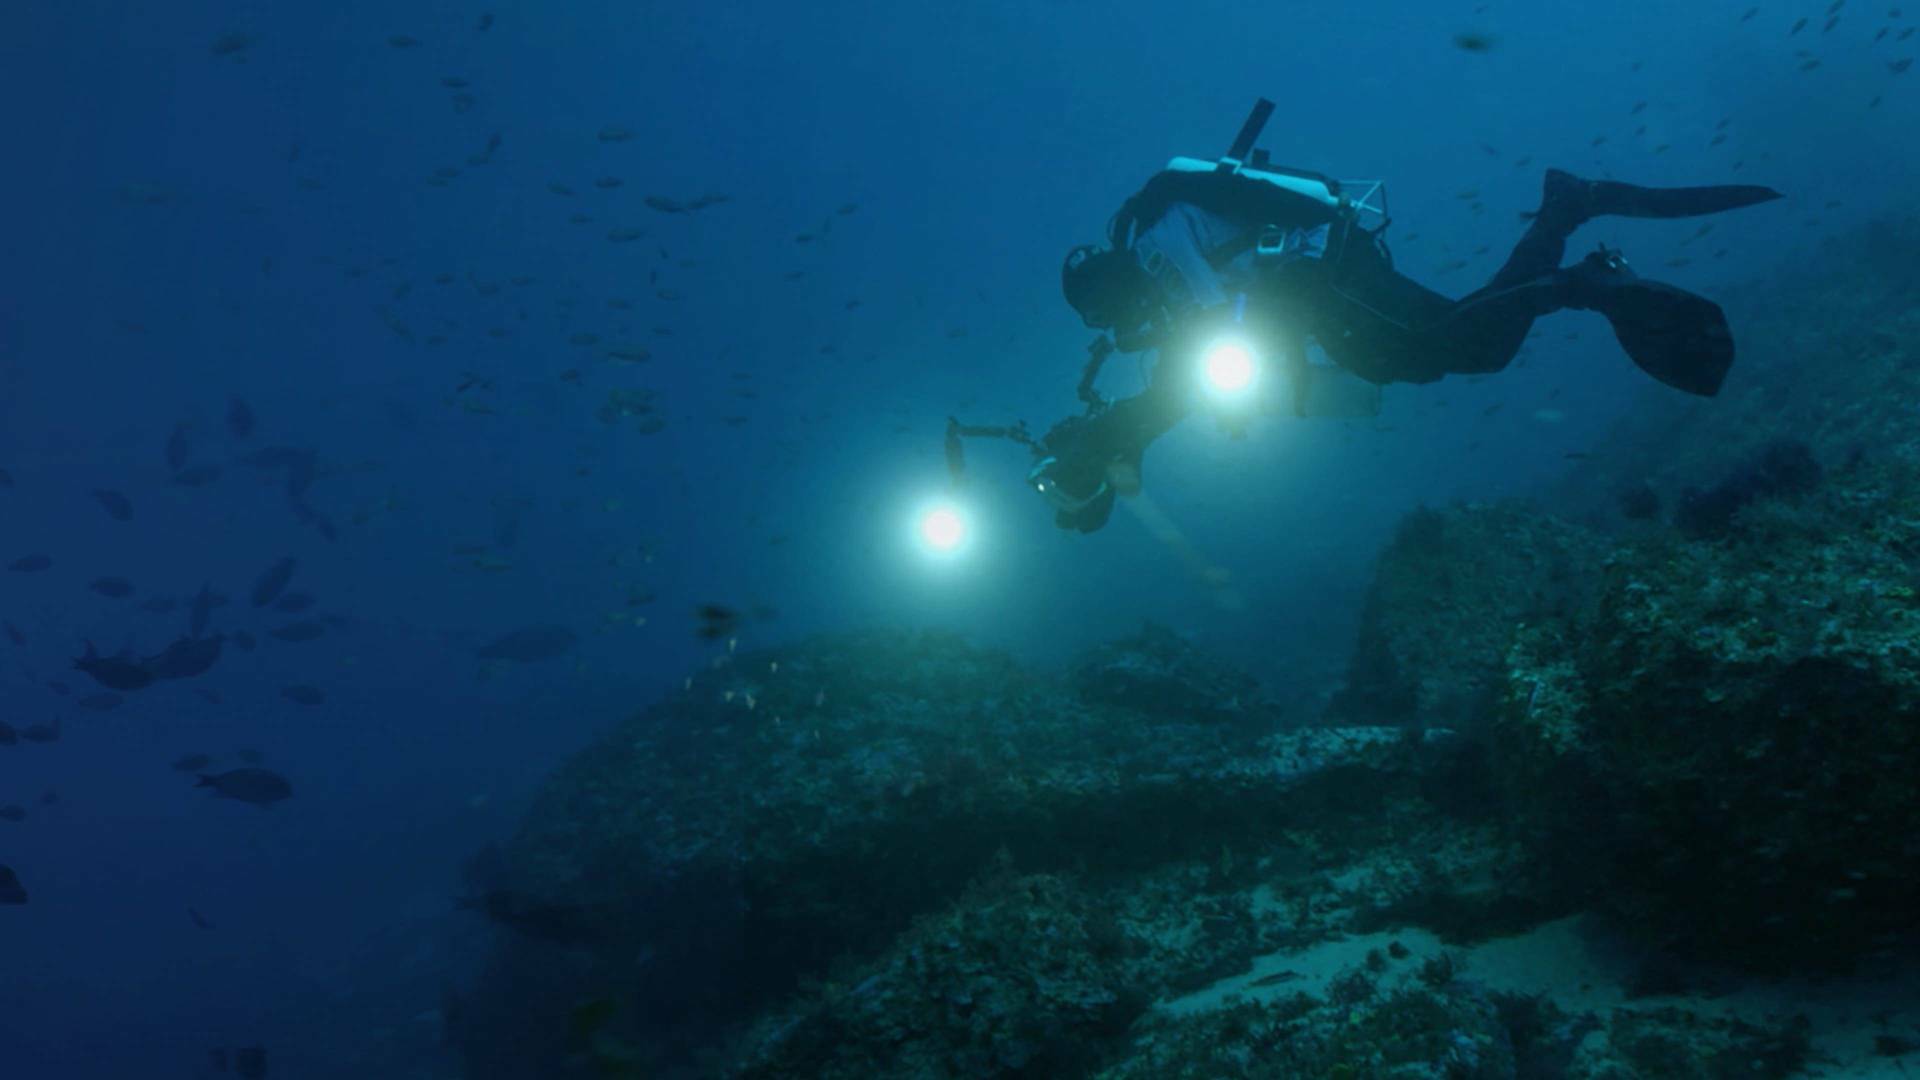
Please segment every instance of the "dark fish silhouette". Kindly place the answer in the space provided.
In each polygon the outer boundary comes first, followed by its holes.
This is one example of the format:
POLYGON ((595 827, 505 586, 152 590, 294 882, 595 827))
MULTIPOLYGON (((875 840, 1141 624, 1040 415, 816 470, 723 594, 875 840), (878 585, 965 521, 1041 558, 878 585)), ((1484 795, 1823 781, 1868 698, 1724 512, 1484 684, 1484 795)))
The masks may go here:
POLYGON ((170 471, 177 472, 186 466, 192 450, 188 434, 188 425, 181 423, 175 426, 168 439, 165 448, 165 459, 170 471))
POLYGON ((253 607, 263 607, 273 602, 282 592, 291 580, 297 565, 296 560, 291 557, 285 557, 274 564, 258 578, 252 589, 251 598, 253 607))
POLYGON ((4 721, 0 721, 0 746, 15 746, 20 741, 18 731, 4 721))
POLYGON ((0 806, 0 820, 16 823, 24 821, 27 815, 25 809, 15 804, 0 806))
POLYGON ((320 689, 311 685, 299 684, 283 688, 282 695, 295 703, 311 706, 322 704, 325 700, 325 693, 320 689))
POLYGON ((10 642, 17 647, 25 647, 26 641, 25 634, 9 621, 1 623, 10 642))
POLYGON ((183 756, 173 761, 170 767, 176 771, 197 773, 211 763, 212 759, 210 755, 198 753, 183 756))
POLYGON ((257 768, 243 768, 217 774, 200 774, 196 787, 211 787, 216 795, 264 807, 291 797, 292 791, 290 783, 277 773, 257 768))
POLYGON ((131 520, 133 513, 131 502, 123 493, 109 489, 93 489, 92 494, 111 518, 123 522, 131 520))
POLYGON ((208 637, 183 636, 172 643, 162 652, 143 661, 142 665, 155 679, 175 679, 195 677, 209 671, 219 659, 224 641, 224 634, 208 637))
POLYGON ((325 625, 317 620, 302 620, 268 631, 268 636, 284 642, 297 643, 312 641, 322 636, 325 632, 325 625))
POLYGON ((235 439, 246 439, 251 437, 256 427, 256 419, 252 409, 244 399, 235 396, 230 399, 226 416, 226 424, 229 432, 235 439))
POLYGON ((87 674, 101 685, 111 690, 132 691, 145 688, 154 681, 153 673, 127 655, 104 657, 98 654, 93 645, 89 641, 86 653, 74 661, 74 667, 87 674))
POLYGON ((200 929, 205 930, 212 930, 216 927, 194 908, 188 907, 187 912, 194 925, 200 929))
POLYGON ((7 566, 10 571, 26 573, 40 572, 50 568, 52 564, 51 558, 44 554, 36 553, 20 557, 7 566))
POLYGON ((736 611, 719 604, 707 603, 698 606, 694 611, 699 625, 696 629, 696 635, 702 639, 711 641, 730 636, 737 630, 740 617, 736 611))
POLYGON ((494 640, 476 651, 476 657, 485 660, 503 660, 519 662, 536 662, 556 658, 570 651, 578 642, 577 634, 565 627, 554 625, 543 625, 519 629, 494 640))
POLYGON ((21 905, 28 902, 28 895, 16 874, 10 867, 0 864, 0 904, 21 905))
POLYGON ((264 1080, 268 1076, 266 1050, 262 1047, 254 1046, 236 1048, 233 1055, 234 1069, 236 1075, 242 1080, 264 1080))
POLYGON ((128 579, 110 576, 95 579, 88 587, 94 592, 105 597, 119 599, 130 595, 135 591, 135 587, 128 579))
POLYGON ((21 738, 28 742, 39 744, 48 744, 59 741, 61 734, 60 724, 56 721, 51 723, 42 722, 27 726, 20 731, 21 738))

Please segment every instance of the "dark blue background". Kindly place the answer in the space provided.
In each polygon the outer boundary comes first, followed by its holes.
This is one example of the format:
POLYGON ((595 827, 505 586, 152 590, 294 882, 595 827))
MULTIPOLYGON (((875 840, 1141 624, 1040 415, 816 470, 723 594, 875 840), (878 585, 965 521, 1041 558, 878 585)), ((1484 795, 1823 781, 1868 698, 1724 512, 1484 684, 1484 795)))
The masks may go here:
MULTIPOLYGON (((487 929, 451 907, 462 857, 508 830, 545 771, 724 647, 693 636, 695 603, 775 609, 742 628, 740 648, 853 626, 952 627, 1044 666, 1153 618, 1197 638, 1287 693, 1313 695, 1337 682, 1372 556, 1409 506, 1522 492, 1556 476, 1649 388, 1591 314, 1549 319, 1518 366, 1492 379, 1393 389, 1377 424, 1264 420, 1235 442, 1198 417, 1157 445, 1146 466, 1152 502, 1234 585, 1229 605, 1126 513, 1097 538, 1060 534, 1016 481, 1026 461, 1012 447, 974 447, 976 541, 965 558, 933 566, 909 542, 912 509, 941 488, 943 417, 1046 424, 1068 411, 1087 333, 1058 297, 1058 261, 1170 156, 1219 154, 1257 95, 1280 103, 1264 142, 1280 162, 1389 183, 1401 269, 1451 294, 1477 287, 1518 235, 1545 165, 1648 183, 1758 181, 1790 193, 1683 248, 1694 224, 1599 222, 1574 241, 1622 244, 1644 273, 1723 293, 1875 213, 1910 208, 1914 84, 1884 66, 1912 45, 1870 41, 1884 4, 1819 34, 1823 4, 1669 4, 1103 4, 192 3, 144 5, 26 0, 0 12, 0 470, 0 561, 49 553, 50 571, 0 574, 0 613, 27 641, 0 644, 0 720, 63 720, 61 743, 0 749, 0 802, 27 805, 27 821, 0 824, 0 861, 22 873, 33 903, 0 911, 0 1075, 31 1077, 199 1076, 208 1046, 265 1041, 281 1077, 376 1075, 433 1049, 440 987, 482 954, 487 929), (245 604, 251 581, 283 554, 338 623, 321 641, 232 652, 198 684, 165 683, 98 712, 52 690, 84 642, 155 652, 186 618, 136 612, 143 598, 212 586, 235 597, 214 619, 221 631, 275 626, 245 604), (244 747, 291 777, 297 796, 271 811, 205 797, 169 761, 244 747), (270 476, 230 460, 262 444, 313 448, 322 468, 308 500, 339 527, 333 543, 298 522, 270 476), (583 635, 571 657, 489 671, 471 653, 499 633, 553 622, 583 635), (670 425, 653 436, 594 417, 610 388, 656 389, 670 425), (202 490, 171 484, 161 448, 178 423, 223 478, 202 490), (653 361, 624 367, 567 342, 577 332, 647 344, 653 361), (221 420, 236 393, 260 414, 261 434, 236 445, 221 420), (731 196, 693 215, 660 215, 643 197, 731 196), (132 577, 141 594, 113 602, 85 588, 104 573, 132 577), (136 517, 111 521, 88 491, 125 491, 136 517), (325 688, 325 704, 301 708, 279 694, 294 682, 325 688), (511 569, 477 570, 462 544, 489 544, 511 569), (476 105, 456 113, 447 76, 469 79, 476 105), (1452 47, 1466 29, 1495 35, 1487 54, 1452 47), (231 31, 255 39, 235 56, 210 48, 231 31), (494 384, 456 395, 468 372, 494 384)), ((1123 361, 1104 385, 1121 394, 1139 382, 1123 361)))

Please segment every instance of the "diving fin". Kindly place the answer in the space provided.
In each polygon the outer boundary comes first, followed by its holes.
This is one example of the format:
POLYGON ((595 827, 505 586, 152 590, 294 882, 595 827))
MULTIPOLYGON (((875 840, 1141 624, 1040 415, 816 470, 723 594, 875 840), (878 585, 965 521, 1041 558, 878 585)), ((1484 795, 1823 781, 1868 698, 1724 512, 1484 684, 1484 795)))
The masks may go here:
POLYGON ((1734 360, 1734 345, 1724 312, 1715 302, 1674 286, 1642 279, 1619 287, 1599 310, 1607 317, 1621 345, 1641 369, 1664 384, 1689 393, 1710 397, 1717 394, 1734 360))
POLYGON ((1571 287, 1568 307, 1598 311, 1607 318, 1623 348, 1641 369, 1664 384, 1700 396, 1716 396, 1733 362, 1734 347, 1727 319, 1719 304, 1669 284, 1639 278, 1618 254, 1603 248, 1566 272, 1571 287))
POLYGON ((1575 223, 1606 215, 1645 218, 1679 218, 1712 214, 1762 203, 1783 197, 1778 191, 1760 185, 1722 185, 1658 188, 1605 180, 1587 180, 1556 169, 1549 169, 1544 184, 1542 214, 1553 214, 1575 223))

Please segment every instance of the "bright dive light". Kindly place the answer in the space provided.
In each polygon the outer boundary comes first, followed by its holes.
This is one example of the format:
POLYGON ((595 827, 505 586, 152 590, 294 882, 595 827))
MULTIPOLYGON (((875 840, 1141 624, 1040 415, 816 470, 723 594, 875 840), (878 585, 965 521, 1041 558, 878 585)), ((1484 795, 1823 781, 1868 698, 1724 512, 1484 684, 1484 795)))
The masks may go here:
POLYGON ((946 503, 930 508, 922 514, 919 525, 919 531, 922 542, 930 550, 937 553, 949 553, 959 548, 966 539, 967 529, 965 520, 957 508, 946 503))
POLYGON ((1250 388, 1257 374, 1257 363, 1252 349, 1243 341, 1236 338, 1224 338, 1209 346, 1203 358, 1203 370, 1207 386, 1218 395, 1237 396, 1250 388))

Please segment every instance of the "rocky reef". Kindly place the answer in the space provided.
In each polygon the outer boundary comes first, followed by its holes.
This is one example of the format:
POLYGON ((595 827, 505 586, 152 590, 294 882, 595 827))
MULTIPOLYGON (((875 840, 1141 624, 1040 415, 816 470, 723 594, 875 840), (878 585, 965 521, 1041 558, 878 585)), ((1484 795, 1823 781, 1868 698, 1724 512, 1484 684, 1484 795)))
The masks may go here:
POLYGON ((1736 311, 1744 357, 1722 400, 1650 406, 1560 489, 1535 500, 1427 509, 1408 517, 1381 556, 1345 685, 1324 715, 1285 714, 1248 678, 1157 627, 1092 650, 1066 673, 1037 672, 951 636, 921 632, 845 634, 721 658, 558 772, 516 836, 474 867, 470 901, 499 927, 489 965, 448 1015, 474 1080, 568 1077, 1291 1077, 1623 1080, 1803 1076, 1813 1060, 1867 1070, 1917 1051, 1912 1016, 1882 1010, 1856 1046, 1793 978, 1897 971, 1920 916, 1920 437, 1907 430, 1920 390, 1907 350, 1920 333, 1920 284, 1896 254, 1920 227, 1896 222, 1849 248, 1850 268, 1821 267, 1756 292, 1736 311))

